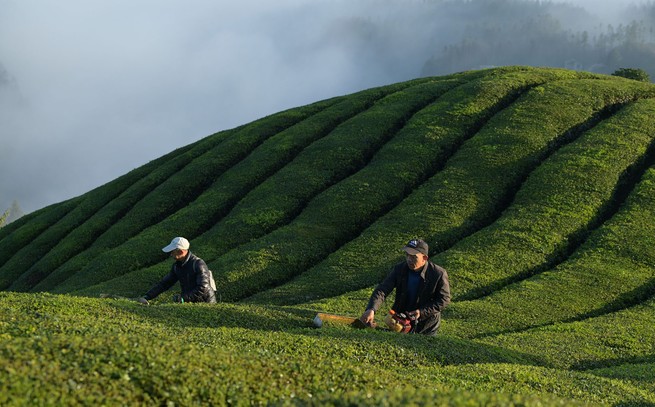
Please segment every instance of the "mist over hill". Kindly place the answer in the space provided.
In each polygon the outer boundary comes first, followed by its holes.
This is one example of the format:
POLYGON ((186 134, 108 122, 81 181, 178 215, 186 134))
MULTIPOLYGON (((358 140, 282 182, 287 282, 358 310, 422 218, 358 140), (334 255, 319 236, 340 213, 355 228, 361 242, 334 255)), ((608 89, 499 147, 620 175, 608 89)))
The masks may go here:
POLYGON ((643 68, 655 78, 653 24, 655 17, 653 2, 492 0, 372 1, 281 1, 274 4, 253 0, 238 3, 202 1, 189 5, 155 2, 113 2, 101 5, 84 2, 45 3, 39 9, 22 2, 4 2, 0 20, 0 120, 3 147, 0 151, 0 212, 17 200, 26 212, 81 194, 171 150, 222 129, 230 128, 278 111, 333 96, 420 77, 502 65, 539 65, 609 73, 620 67, 643 68))

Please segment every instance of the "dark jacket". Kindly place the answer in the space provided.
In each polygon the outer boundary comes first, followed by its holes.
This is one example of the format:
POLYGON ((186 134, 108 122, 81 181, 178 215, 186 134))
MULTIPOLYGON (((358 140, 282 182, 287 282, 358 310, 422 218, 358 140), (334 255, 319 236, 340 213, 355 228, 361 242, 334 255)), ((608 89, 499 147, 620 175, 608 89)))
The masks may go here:
POLYGON ((416 300, 414 304, 408 304, 408 294, 407 289, 408 273, 412 272, 405 261, 396 265, 382 283, 378 285, 371 296, 367 308, 377 311, 388 295, 396 288, 396 297, 392 309, 397 312, 413 311, 419 308, 421 315, 421 320, 439 315, 450 302, 451 297, 448 276, 446 270, 432 262, 428 261, 419 273, 421 277, 416 300))
POLYGON ((210 284, 210 272, 205 262, 200 258, 189 252, 183 261, 177 261, 173 264, 170 272, 158 283, 149 290, 144 296, 147 300, 151 300, 170 288, 179 280, 181 288, 181 295, 185 302, 201 302, 216 303, 216 298, 215 293, 210 284))

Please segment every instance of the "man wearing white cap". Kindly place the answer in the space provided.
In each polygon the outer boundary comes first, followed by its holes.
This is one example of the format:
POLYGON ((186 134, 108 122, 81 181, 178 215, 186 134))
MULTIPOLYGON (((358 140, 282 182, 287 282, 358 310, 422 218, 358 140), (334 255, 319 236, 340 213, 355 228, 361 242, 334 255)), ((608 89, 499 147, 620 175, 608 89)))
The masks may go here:
POLYGON ((172 266, 171 271, 158 283, 149 290, 144 296, 139 299, 139 302, 145 304, 173 286, 176 282, 180 282, 181 290, 181 294, 175 296, 176 302, 203 302, 216 303, 215 284, 211 272, 204 261, 189 251, 190 245, 189 241, 183 237, 175 237, 170 244, 163 248, 162 251, 170 254, 175 261, 172 266))
POLYGON ((396 288, 396 297, 389 316, 385 320, 388 326, 397 332, 414 333, 433 335, 437 333, 441 320, 441 312, 449 304, 451 297, 448 276, 445 269, 429 261, 427 243, 419 239, 412 239, 403 248, 407 260, 396 265, 382 283, 378 285, 372 294, 368 303, 367 308, 359 320, 370 326, 374 320, 374 315, 389 294, 396 288))

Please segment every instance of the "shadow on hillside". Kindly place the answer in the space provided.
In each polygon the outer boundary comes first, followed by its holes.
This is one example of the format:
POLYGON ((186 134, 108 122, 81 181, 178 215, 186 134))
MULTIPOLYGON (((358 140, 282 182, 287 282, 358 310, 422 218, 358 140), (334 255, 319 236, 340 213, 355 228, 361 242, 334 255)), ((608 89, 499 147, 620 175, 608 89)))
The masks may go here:
POLYGON ((132 312, 153 323, 184 328, 238 328, 264 332, 283 332, 314 337, 324 337, 339 341, 377 343, 381 346, 398 346, 408 358, 426 359, 444 365, 452 365, 478 363, 515 363, 529 365, 547 366, 546 362, 530 354, 518 352, 451 336, 440 335, 433 337, 412 334, 408 335, 393 333, 381 328, 375 329, 360 329, 345 327, 333 327, 314 328, 312 321, 317 311, 298 308, 266 307, 251 305, 224 303, 214 305, 206 304, 164 304, 145 307, 126 301, 116 301, 113 305, 125 312, 132 312))
POLYGON ((501 363, 542 366, 550 366, 542 359, 535 356, 469 340, 446 335, 439 335, 432 337, 410 334, 399 334, 384 330, 378 330, 338 328, 323 328, 315 330, 312 335, 328 336, 336 340, 342 340, 376 342, 383 346, 393 345, 402 348, 405 360, 402 364, 407 365, 407 358, 417 357, 417 359, 424 358, 444 366, 451 365, 501 363))
POLYGON ((268 308, 259 306, 237 305, 230 303, 208 304, 192 304, 158 303, 148 306, 142 306, 130 301, 116 301, 113 305, 125 312, 132 312, 153 322, 171 326, 186 328, 239 328, 270 331, 286 331, 292 329, 312 327, 313 312, 306 310, 292 310, 277 308, 268 308))
POLYGON ((583 360, 571 366, 572 370, 578 370, 585 371, 599 369, 613 368, 632 365, 655 364, 655 354, 651 355, 645 356, 637 356, 625 358, 616 358, 597 360, 583 360))
POLYGON ((618 296, 601 307, 562 322, 573 322, 601 316, 606 314, 613 313, 643 304, 655 300, 655 278, 651 278, 641 285, 633 289, 618 296))

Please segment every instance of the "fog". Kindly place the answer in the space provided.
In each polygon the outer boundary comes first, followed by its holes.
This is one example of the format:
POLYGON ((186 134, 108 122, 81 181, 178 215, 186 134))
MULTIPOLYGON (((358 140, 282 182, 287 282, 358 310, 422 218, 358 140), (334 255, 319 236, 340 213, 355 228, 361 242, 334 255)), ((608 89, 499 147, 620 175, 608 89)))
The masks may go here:
MULTIPOLYGON (((437 0, 241 0, 237 2, 210 0, 171 1, 157 0, 65 0, 0 0, 0 214, 16 200, 25 213, 76 196, 103 184, 170 151, 221 130, 228 129, 278 111, 367 88, 455 70, 480 68, 487 63, 468 54, 467 61, 445 61, 444 49, 476 34, 476 22, 488 17, 489 7, 504 14, 500 20, 514 21, 537 10, 537 17, 547 14, 561 25, 562 31, 602 30, 604 26, 629 22, 640 14, 621 1, 575 0, 560 8, 553 7, 557 2, 537 2, 530 0, 479 0, 459 1, 437 0)), ((507 62, 531 64, 531 60, 514 55, 507 62)), ((564 66, 562 60, 545 60, 545 65, 564 66)))

